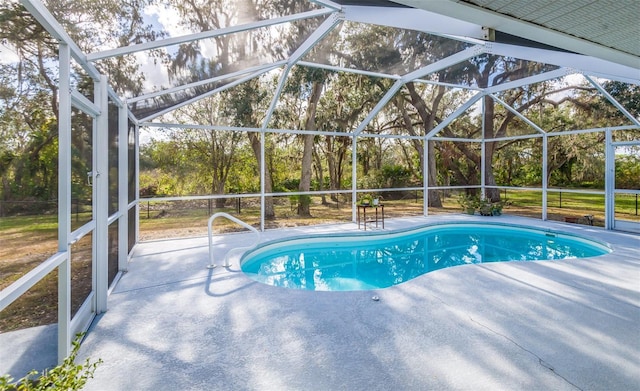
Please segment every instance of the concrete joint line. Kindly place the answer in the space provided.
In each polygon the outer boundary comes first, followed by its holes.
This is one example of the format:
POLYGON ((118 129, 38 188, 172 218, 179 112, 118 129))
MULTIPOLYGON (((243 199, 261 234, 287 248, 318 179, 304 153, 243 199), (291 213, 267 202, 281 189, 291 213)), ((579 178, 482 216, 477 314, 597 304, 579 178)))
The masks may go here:
POLYGON ((552 365, 548 363, 534 352, 526 348, 507 336, 501 333, 494 330, 488 326, 477 321, 470 316, 469 315, 469 320, 474 323, 484 328, 492 333, 505 339, 523 351, 528 353, 537 359, 539 364, 543 367, 551 371, 555 375, 560 378, 568 384, 574 387, 578 390, 583 391, 581 388, 556 371, 552 365))

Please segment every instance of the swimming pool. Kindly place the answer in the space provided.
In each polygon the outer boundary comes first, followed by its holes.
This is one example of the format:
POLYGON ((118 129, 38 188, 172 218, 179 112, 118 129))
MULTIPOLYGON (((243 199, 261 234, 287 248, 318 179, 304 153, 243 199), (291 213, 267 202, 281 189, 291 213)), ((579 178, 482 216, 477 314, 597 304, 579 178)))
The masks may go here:
POLYGON ((465 224, 429 225, 415 229, 387 233, 330 235, 294 238, 266 243, 247 253, 241 258, 241 268, 246 275, 261 283, 288 288, 329 291, 346 291, 384 288, 402 283, 426 273, 445 268, 467 264, 507 261, 557 260, 590 257, 611 252, 606 245, 575 236, 514 226, 486 224, 465 224))

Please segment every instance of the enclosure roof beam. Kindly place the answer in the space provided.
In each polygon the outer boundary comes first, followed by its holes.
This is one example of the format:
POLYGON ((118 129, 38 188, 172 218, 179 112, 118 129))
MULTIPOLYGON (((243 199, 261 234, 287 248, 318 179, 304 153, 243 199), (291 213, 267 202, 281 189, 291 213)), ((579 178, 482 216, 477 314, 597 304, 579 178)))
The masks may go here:
POLYGON ((437 35, 446 36, 453 39, 467 41, 469 40, 460 38, 474 38, 474 41, 484 39, 484 34, 482 26, 458 19, 420 9, 395 7, 386 7, 382 12, 380 7, 372 6, 344 6, 345 19, 351 21, 419 31, 437 35))
MULTIPOLYGON (((636 78, 637 79, 630 79, 625 77, 621 77, 618 75, 606 74, 601 72, 589 71, 584 71, 586 72, 581 72, 582 75, 587 74, 594 77, 606 79, 613 81, 616 81, 629 84, 640 84, 640 79, 636 78)), ((640 74, 640 69, 639 72, 640 74)))
POLYGON ((245 31, 289 22, 293 21, 321 16, 335 12, 329 9, 322 9, 265 20, 212 30, 154 41, 150 41, 139 44, 131 45, 89 54, 86 58, 90 61, 96 61, 102 59, 129 54, 133 53, 191 42, 245 31))
POLYGON ((302 58, 306 54, 319 42, 334 29, 336 25, 344 20, 344 15, 341 13, 335 12, 325 20, 289 57, 288 63, 292 65, 302 58))
MULTIPOLYGON (((384 73, 367 71, 336 66, 304 61, 298 61, 296 65, 308 67, 328 70, 336 72, 340 72, 354 74, 358 74, 373 77, 390 79, 394 80, 398 80, 402 78, 402 76, 384 73)), ((482 91, 481 88, 474 86, 441 82, 432 80, 420 79, 414 79, 413 82, 434 85, 440 85, 452 88, 458 88, 468 90, 482 91)))
POLYGON ((344 137, 350 137, 354 135, 350 132, 328 131, 323 131, 319 130, 315 131, 307 130, 277 129, 248 128, 244 127, 232 126, 210 125, 192 124, 163 123, 147 122, 140 125, 143 126, 156 128, 179 129, 193 129, 208 130, 227 131, 250 132, 255 132, 257 133, 267 131, 271 133, 286 134, 292 134, 296 135, 305 134, 344 137))
POLYGON ((236 86, 261 75, 269 71, 269 69, 266 69, 249 75, 230 83, 202 94, 194 97, 188 100, 177 105, 172 106, 144 118, 139 121, 141 122, 146 122, 152 119, 165 114, 192 103, 210 96, 214 94, 228 89, 236 86))
POLYGON ((99 107, 75 89, 71 89, 71 98, 73 105, 88 114, 95 118, 102 113, 99 107))
MULTIPOLYGON (((350 132, 328 131, 321 131, 282 129, 273 129, 251 128, 232 126, 211 125, 191 124, 145 122, 144 122, 139 126, 167 129, 190 129, 209 130, 226 131, 255 132, 257 133, 266 131, 271 133, 300 135, 302 134, 343 137, 351 137, 355 135, 350 132)), ((400 135, 392 134, 369 134, 363 133, 358 137, 369 137, 393 139, 422 139, 423 136, 400 135)))
MULTIPOLYGON (((320 25, 311 35, 290 57, 286 62, 287 66, 282 75, 276 93, 275 93, 270 107, 265 116, 265 120, 262 127, 265 128, 272 114, 289 72, 293 64, 300 58, 305 55, 308 51, 337 25, 341 20, 341 16, 334 12, 331 16, 320 25)), ((191 99, 178 105, 166 109, 140 120, 140 122, 145 122, 156 117, 167 113, 175 109, 194 102, 198 100, 209 96, 217 92, 225 90, 269 71, 279 65, 263 69, 247 77, 238 80, 227 85, 191 99)))
POLYGON ((425 140, 427 140, 439 132, 448 125, 455 119, 476 103, 480 99, 485 95, 482 93, 478 92, 462 105, 455 111, 424 136, 425 140))
POLYGON ((611 131, 628 130, 632 130, 639 129, 639 127, 634 125, 626 125, 624 126, 618 126, 598 128, 581 129, 571 130, 565 130, 552 132, 548 132, 545 134, 549 137, 554 136, 559 136, 576 134, 601 133, 611 130, 611 131))
POLYGON ((597 58, 584 55, 557 51, 491 42, 486 43, 487 52, 491 54, 516 58, 541 63, 573 68, 582 72, 597 72, 608 78, 620 78, 629 83, 640 84, 640 73, 638 69, 628 66, 597 58))
POLYGON ((122 108, 126 106, 124 102, 117 94, 111 85, 109 85, 108 88, 108 95, 111 100, 119 107, 122 108))
POLYGON ((142 127, 146 127, 168 129, 190 129, 209 130, 232 131, 259 132, 262 130, 258 128, 252 128, 233 126, 210 125, 194 124, 166 123, 151 122, 144 122, 139 124, 142 127))
POLYGON ((421 68, 406 74, 400 79, 405 83, 445 69, 482 54, 485 52, 485 45, 475 45, 475 46, 468 48, 421 68))
POLYGON ((127 110, 128 112, 128 118, 137 126, 139 126, 139 121, 131 111, 132 110, 127 110))
POLYGON ((452 83, 442 82, 432 80, 422 79, 416 79, 412 82, 417 83, 433 85, 445 86, 445 87, 462 89, 466 90, 479 91, 483 91, 483 89, 476 86, 456 84, 452 83))
POLYGON ((267 126, 270 121, 274 111, 287 79, 289 73, 291 69, 291 65, 287 65, 284 69, 282 74, 280 76, 276 89, 272 98, 268 109, 265 114, 265 116, 263 120, 261 129, 264 130, 267 126))
POLYGON ((500 84, 490 87, 484 89, 484 93, 491 94, 508 90, 524 86, 547 81, 550 80, 563 77, 573 73, 573 70, 568 68, 562 68, 536 75, 531 76, 516 80, 500 84))
POLYGON ((366 71, 364 70, 354 69, 336 66, 317 63, 304 61, 298 61, 297 64, 299 66, 303 66, 308 67, 328 70, 336 72, 341 72, 353 74, 358 74, 372 77, 392 79, 397 80, 402 77, 398 75, 394 75, 383 73, 366 71))
POLYGON ((473 47, 468 48, 450 56, 405 75, 395 82, 367 116, 359 125, 354 132, 356 136, 362 132, 367 125, 384 107, 404 84, 427 75, 447 68, 483 53, 483 45, 477 45, 473 47))
POLYGON ((517 110, 510 105, 506 103, 506 102, 491 94, 488 95, 495 101, 499 103, 515 115, 526 123, 533 128, 539 133, 543 134, 546 133, 545 131, 517 110))
POLYGON ((246 74, 264 70, 269 71, 285 64, 287 60, 282 60, 277 62, 248 68, 222 75, 175 87, 158 91, 151 93, 128 99, 129 104, 156 97, 203 85, 226 79, 235 77, 246 74))
POLYGON ((372 121, 373 119, 385 106, 395 95, 405 83, 401 78, 395 82, 387 92, 380 100, 367 116, 354 131, 354 135, 357 136, 365 129, 366 125, 372 121))
POLYGON ((99 80, 100 74, 93 64, 87 62, 86 56, 55 18, 51 14, 45 6, 39 1, 25 0, 21 0, 21 2, 28 11, 55 39, 68 45, 72 56, 88 73, 91 78, 95 81, 99 80))
POLYGON ((636 118, 622 105, 607 91, 598 83, 588 76, 586 75, 582 75, 602 94, 624 115, 631 120, 631 122, 637 126, 640 126, 640 121, 636 118))
MULTIPOLYGON (((401 79, 403 76, 389 74, 342 67, 305 61, 298 61, 296 65, 338 72, 363 75, 373 77, 397 80, 401 79)), ((480 87, 458 84, 441 82, 432 80, 420 79, 414 79, 413 82, 434 85, 441 85, 452 88, 481 91, 480 87)))
POLYGON ((342 21, 343 14, 335 12, 321 24, 298 48, 289 58, 286 66, 279 80, 278 85, 271 101, 269 108, 265 114, 265 117, 262 124, 262 129, 266 129, 268 124, 270 121, 285 84, 290 71, 295 64, 331 31, 335 28, 336 25, 342 21))

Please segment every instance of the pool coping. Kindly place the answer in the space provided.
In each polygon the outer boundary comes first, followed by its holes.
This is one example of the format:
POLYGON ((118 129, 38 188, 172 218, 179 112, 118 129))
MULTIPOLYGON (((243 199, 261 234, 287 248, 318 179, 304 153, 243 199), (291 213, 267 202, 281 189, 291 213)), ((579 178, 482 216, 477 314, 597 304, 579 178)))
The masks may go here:
MULTIPOLYGON (((258 255, 263 251, 270 251, 272 246, 275 250, 280 246, 286 246, 290 244, 298 244, 302 245, 315 244, 324 240, 337 239, 341 242, 349 242, 349 238, 366 238, 371 241, 378 237, 384 240, 390 240, 406 234, 411 235, 426 232, 431 229, 470 226, 476 227, 491 226, 503 228, 511 228, 536 234, 552 234, 556 237, 578 241, 592 247, 598 247, 606 253, 593 256, 605 255, 613 251, 612 247, 606 242, 599 239, 587 237, 573 233, 568 233, 549 228, 541 229, 519 224, 511 224, 503 222, 490 222, 457 221, 453 222, 432 222, 407 228, 403 228, 391 230, 379 230, 371 232, 350 232, 297 235, 260 242, 254 246, 245 248, 238 261, 241 268, 246 261, 246 257, 258 255)), ((544 259, 526 261, 545 261, 544 259)))

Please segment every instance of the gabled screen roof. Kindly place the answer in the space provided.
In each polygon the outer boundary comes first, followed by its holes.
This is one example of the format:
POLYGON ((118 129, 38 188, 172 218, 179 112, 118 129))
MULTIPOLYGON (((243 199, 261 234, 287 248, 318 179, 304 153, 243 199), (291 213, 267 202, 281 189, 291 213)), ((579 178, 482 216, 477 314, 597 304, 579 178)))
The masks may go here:
MULTIPOLYGON (((464 88, 483 88, 471 80, 456 80, 456 70, 475 58, 491 55, 539 63, 536 73, 518 76, 524 80, 562 68, 569 72, 586 72, 595 76, 635 83, 640 79, 639 69, 560 50, 537 36, 515 39, 512 33, 483 29, 482 17, 452 18, 460 9, 447 0, 438 2, 410 1, 310 1, 260 0, 244 2, 229 0, 204 0, 196 2, 148 1, 142 9, 126 8, 97 10, 89 5, 66 9, 58 2, 45 2, 49 10, 87 55, 86 59, 100 71, 107 74, 117 94, 127 99, 133 114, 138 120, 150 119, 171 109, 226 89, 275 69, 281 69, 284 78, 296 64, 341 72, 351 72, 395 80, 402 84, 412 80, 443 83, 464 88), (113 26, 111 31, 99 26, 113 26), (367 33, 373 38, 367 42, 367 33)), ((484 7, 485 12, 499 13, 498 3, 511 10, 518 0, 499 2, 467 1, 464 6, 484 7)), ((562 6, 548 4, 548 13, 562 13, 562 6)))

